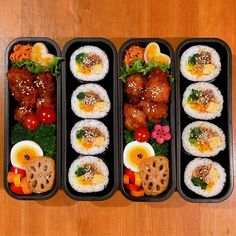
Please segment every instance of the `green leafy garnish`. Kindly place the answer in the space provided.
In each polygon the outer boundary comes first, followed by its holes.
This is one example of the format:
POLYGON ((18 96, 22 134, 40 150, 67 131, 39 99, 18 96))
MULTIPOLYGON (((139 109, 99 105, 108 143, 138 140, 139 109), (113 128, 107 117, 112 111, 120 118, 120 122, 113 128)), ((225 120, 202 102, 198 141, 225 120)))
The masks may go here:
POLYGON ((171 84, 174 83, 174 77, 171 75, 169 75, 168 79, 169 77, 169 81, 171 84))
POLYGON ((56 157, 56 128, 55 124, 51 125, 47 125, 41 124, 37 130, 31 131, 27 129, 23 126, 19 124, 15 124, 12 128, 11 133, 11 139, 12 145, 14 145, 19 142, 25 140, 31 140, 37 143, 43 150, 45 156, 48 156, 54 158, 56 157))
POLYGON ((200 179, 196 177, 192 177, 191 180, 192 183, 196 186, 200 186, 202 190, 205 190, 207 186, 207 183, 204 182, 200 179))
POLYGON ((127 144, 135 140, 134 136, 134 132, 129 130, 124 130, 124 135, 125 143, 127 144))
POLYGON ((75 173, 76 176, 79 177, 85 174, 86 172, 86 171, 83 167, 79 167, 79 165, 75 173))
POLYGON ((147 124, 147 128, 151 133, 154 129, 155 123, 149 120, 147 124))
POLYGON ((197 53, 192 56, 189 56, 188 60, 188 64, 195 65, 196 63, 196 59, 200 54, 197 53))
POLYGON ((144 75, 145 75, 153 69, 156 68, 158 68, 164 72, 169 72, 167 71, 171 68, 170 67, 168 64, 164 64, 159 62, 150 62, 143 64, 142 58, 141 60, 140 58, 136 60, 131 66, 127 64, 124 64, 121 68, 121 74, 119 78, 120 79, 124 82, 126 82, 126 77, 127 77, 132 74, 136 73, 140 73, 144 75))
POLYGON ((192 90, 187 99, 188 102, 194 102, 198 100, 201 92, 199 90, 193 89, 192 90))
POLYGON ((169 142, 165 142, 162 144, 157 143, 157 141, 155 139, 151 138, 149 142, 153 148, 155 152, 155 155, 167 156, 169 152, 169 142))
POLYGON ((168 120, 164 118, 160 118, 160 123, 162 126, 166 125, 170 125, 169 124, 168 120))
POLYGON ((28 59, 24 60, 17 61, 13 61, 12 64, 13 67, 21 68, 25 66, 29 72, 30 72, 34 74, 38 74, 50 71, 55 77, 61 72, 59 72, 58 63, 63 59, 59 57, 55 57, 53 61, 48 65, 50 66, 43 66, 38 63, 28 59))
POLYGON ((54 75, 53 76, 57 77, 60 73, 59 68, 59 64, 63 59, 60 57, 54 57, 54 60, 50 63, 49 63, 48 67, 50 72, 54 75))
POLYGON ((79 100, 83 100, 85 97, 85 93, 84 92, 80 92, 77 96, 78 101, 79 100))
POLYGON ((190 130, 190 134, 189 141, 191 144, 195 144, 197 142, 197 138, 202 134, 202 132, 200 128, 191 128, 190 130))
POLYGON ((85 131, 83 130, 78 130, 76 133, 76 135, 77 139, 81 139, 85 134, 85 131))
POLYGON ((79 64, 82 64, 84 61, 86 57, 87 59, 88 54, 86 53, 81 53, 77 55, 75 60, 77 60, 75 61, 79 64))

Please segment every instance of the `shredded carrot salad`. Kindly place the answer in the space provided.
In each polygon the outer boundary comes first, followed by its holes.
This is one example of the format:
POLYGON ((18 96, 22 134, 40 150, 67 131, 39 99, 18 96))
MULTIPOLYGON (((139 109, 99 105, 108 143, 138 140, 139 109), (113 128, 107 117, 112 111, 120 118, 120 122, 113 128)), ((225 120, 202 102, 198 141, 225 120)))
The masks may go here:
POLYGON ((144 51, 145 49, 138 46, 133 46, 129 48, 125 53, 124 59, 123 62, 125 64, 131 65, 134 61, 138 59, 142 59, 143 61, 144 57, 144 51))
POLYGON ((10 56, 10 60, 13 61, 18 61, 27 59, 31 59, 31 54, 32 46, 28 44, 25 45, 17 44, 13 47, 13 51, 10 56))

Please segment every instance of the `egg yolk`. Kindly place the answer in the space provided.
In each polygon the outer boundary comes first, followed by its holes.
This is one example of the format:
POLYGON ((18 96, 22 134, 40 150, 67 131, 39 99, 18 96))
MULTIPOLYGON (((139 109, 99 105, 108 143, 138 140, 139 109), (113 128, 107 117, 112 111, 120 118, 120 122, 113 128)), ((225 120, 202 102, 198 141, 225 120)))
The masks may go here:
POLYGON ((39 154, 35 149, 30 146, 26 146, 22 147, 19 147, 15 152, 15 161, 21 165, 21 166, 25 166, 27 163, 28 162, 35 159, 35 158, 40 155, 39 154))

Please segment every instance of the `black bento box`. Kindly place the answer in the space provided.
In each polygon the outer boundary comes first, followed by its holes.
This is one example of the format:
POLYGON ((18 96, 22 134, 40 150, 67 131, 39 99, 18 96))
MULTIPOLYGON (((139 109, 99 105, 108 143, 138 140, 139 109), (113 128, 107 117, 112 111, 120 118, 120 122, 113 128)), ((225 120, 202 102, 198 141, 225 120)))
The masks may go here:
POLYGON ((60 186, 61 174, 61 75, 59 74, 56 79, 56 111, 57 115, 56 126, 56 151, 55 168, 56 172, 55 177, 55 184, 52 190, 48 192, 40 194, 20 195, 15 194, 10 190, 9 185, 7 181, 7 174, 9 170, 10 162, 10 151, 12 146, 10 141, 11 133, 11 128, 15 122, 14 119, 14 109, 16 106, 16 102, 13 97, 12 97, 8 86, 8 82, 6 74, 10 66, 10 62, 9 57, 12 51, 15 44, 32 44, 38 42, 42 42, 47 46, 49 53, 51 53, 58 57, 62 56, 61 55, 61 51, 59 47, 56 42, 51 39, 43 37, 21 37, 17 38, 10 42, 6 50, 5 57, 5 72, 4 76, 5 94, 5 112, 4 137, 5 141, 4 150, 4 186, 7 193, 12 197, 19 200, 45 200, 50 198, 56 194, 60 186))
POLYGON ((215 38, 194 38, 192 39, 188 39, 180 43, 180 44, 177 48, 175 55, 175 61, 176 65, 175 70, 176 92, 176 134, 177 156, 177 188, 180 195, 185 199, 191 202, 200 203, 213 203, 220 202, 228 198, 232 192, 234 183, 233 172, 233 161, 232 138, 232 57, 230 48, 223 40, 215 38), (221 72, 214 80, 210 82, 218 87, 221 92, 224 99, 223 109, 220 117, 208 121, 217 125, 224 131, 226 138, 226 148, 217 155, 208 159, 220 163, 225 170, 227 176, 225 185, 222 191, 219 195, 213 197, 207 198, 196 194, 187 188, 183 180, 184 171, 187 164, 196 157, 188 155, 183 149, 181 139, 183 128, 190 123, 197 119, 190 118, 184 111, 182 107, 182 101, 183 93, 188 85, 195 83, 184 78, 180 71, 180 57, 185 50, 194 45, 205 45, 214 48, 219 54, 221 61, 221 72))
POLYGON ((62 139, 62 157, 63 155, 62 164, 62 185, 64 190, 67 195, 75 200, 86 201, 96 201, 108 199, 116 192, 118 183, 118 133, 117 104, 119 99, 117 96, 117 52, 115 47, 109 40, 102 38, 75 38, 66 44, 63 49, 62 55, 64 59, 62 67, 62 86, 63 90, 62 95, 62 139), (106 163, 109 170, 109 182, 106 188, 102 192, 86 193, 78 193, 71 187, 68 181, 68 171, 71 164, 80 154, 76 153, 74 149, 71 147, 70 140, 70 133, 72 128, 75 123, 82 119, 75 115, 71 109, 71 97, 72 93, 82 82, 78 81, 73 75, 70 70, 70 66, 69 66, 71 54, 80 47, 85 45, 92 46, 96 46, 103 50, 107 54, 109 61, 109 71, 105 78, 100 81, 95 82, 102 86, 107 92, 111 102, 111 108, 107 116, 98 120, 102 121, 106 125, 109 131, 110 141, 108 148, 105 152, 99 155, 94 155, 101 158, 106 163))
MULTIPOLYGON (((166 191, 161 194, 157 196, 151 196, 135 197, 131 196, 128 192, 124 187, 123 182, 123 151, 125 146, 123 134, 124 133, 123 120, 123 107, 125 100, 124 91, 124 82, 118 79, 118 96, 119 98, 118 103, 119 117, 118 115, 119 125, 119 154, 120 160, 119 158, 120 171, 119 175, 120 189, 123 195, 128 199, 132 201, 143 202, 156 202, 163 201, 167 199, 174 193, 176 186, 176 159, 175 155, 176 151, 175 146, 175 83, 171 83, 171 92, 169 106, 169 112, 168 118, 171 131, 171 137, 172 135, 171 141, 169 147, 170 148, 168 157, 169 161, 170 171, 170 178, 168 187, 166 191)), ((126 49, 134 45, 145 47, 148 43, 152 42, 156 42, 160 47, 161 52, 167 54, 171 59, 170 71, 173 75, 174 71, 174 54, 173 50, 171 46, 167 41, 157 38, 133 38, 135 39, 130 39, 124 42, 119 50, 118 67, 120 69, 122 65, 123 55, 126 49)))

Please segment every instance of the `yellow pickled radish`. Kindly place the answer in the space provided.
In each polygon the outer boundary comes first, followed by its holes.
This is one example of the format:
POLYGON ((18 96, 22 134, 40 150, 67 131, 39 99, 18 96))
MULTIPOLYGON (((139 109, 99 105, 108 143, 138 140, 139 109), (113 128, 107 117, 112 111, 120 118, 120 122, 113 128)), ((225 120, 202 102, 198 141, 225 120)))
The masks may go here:
POLYGON ((135 176, 135 184, 140 187, 142 183, 141 174, 138 172, 134 172, 135 176))

